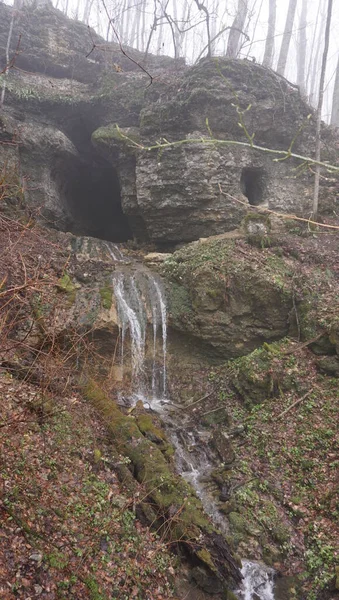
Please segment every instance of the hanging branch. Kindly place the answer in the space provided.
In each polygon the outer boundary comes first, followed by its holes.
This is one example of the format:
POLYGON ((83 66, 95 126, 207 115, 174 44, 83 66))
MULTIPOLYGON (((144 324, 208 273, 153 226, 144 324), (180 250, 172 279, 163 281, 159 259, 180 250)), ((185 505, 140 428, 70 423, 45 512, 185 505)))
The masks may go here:
MULTIPOLYGON (((153 82, 154 78, 145 67, 142 66, 138 61, 134 59, 127 53, 122 44, 120 37, 116 28, 113 20, 110 16, 106 5, 105 0, 101 0, 103 6, 107 17, 109 22, 109 27, 111 27, 120 49, 121 53, 129 60, 144 72, 149 78, 150 82, 148 88, 153 82)), ((92 43, 92 47, 90 51, 86 56, 87 59, 90 55, 95 49, 95 48, 99 47, 95 42, 91 33, 90 27, 88 26, 89 33, 92 43)))

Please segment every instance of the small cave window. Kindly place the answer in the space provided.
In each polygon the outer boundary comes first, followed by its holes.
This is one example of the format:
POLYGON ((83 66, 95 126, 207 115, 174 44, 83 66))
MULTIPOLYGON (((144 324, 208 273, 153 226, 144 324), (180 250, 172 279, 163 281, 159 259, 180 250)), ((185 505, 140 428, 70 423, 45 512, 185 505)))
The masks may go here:
POLYGON ((247 197, 250 205, 257 206, 265 203, 266 178, 264 169, 257 167, 247 167, 242 169, 240 183, 242 193, 247 197))

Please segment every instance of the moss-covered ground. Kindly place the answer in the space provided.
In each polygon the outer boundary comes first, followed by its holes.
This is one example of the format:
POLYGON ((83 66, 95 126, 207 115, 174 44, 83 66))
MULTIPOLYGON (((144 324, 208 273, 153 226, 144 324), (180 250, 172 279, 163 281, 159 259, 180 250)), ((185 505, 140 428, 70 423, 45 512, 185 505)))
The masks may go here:
MULTIPOLYGON (((127 459, 115 453, 106 436, 106 431, 93 410, 76 392, 68 392, 61 397, 43 394, 37 386, 20 382, 2 371, 0 378, 1 411, 0 422, 1 466, 1 496, 0 595, 7 600, 32 597, 52 599, 128 600, 132 598, 164 599, 172 597, 172 585, 169 579, 173 561, 161 539, 140 524, 133 509, 135 500, 118 481, 116 468, 127 459)), ((138 495, 143 496, 146 492, 138 485, 138 495)))

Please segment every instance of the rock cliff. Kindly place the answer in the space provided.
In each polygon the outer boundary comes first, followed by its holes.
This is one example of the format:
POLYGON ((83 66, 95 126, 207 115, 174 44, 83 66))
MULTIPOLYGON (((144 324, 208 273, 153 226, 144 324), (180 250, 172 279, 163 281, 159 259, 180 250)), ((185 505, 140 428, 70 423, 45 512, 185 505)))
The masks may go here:
MULTIPOLYGON (((69 19, 48 5, 16 11, 10 47, 11 67, 0 81, 6 87, 5 102, 0 119, 0 139, 7 142, 0 147, 0 161, 9 165, 19 165, 25 200, 48 223, 61 230, 119 241, 135 238, 167 245, 229 231, 238 226, 250 205, 263 205, 275 210, 302 213, 310 211, 312 178, 306 173, 295 175, 296 161, 273 162, 270 155, 236 144, 248 141, 248 136, 254 134, 257 145, 275 149, 288 149, 293 141, 293 150, 302 155, 312 155, 314 144, 314 118, 296 88, 263 67, 245 60, 204 60, 194 67, 187 68, 166 57, 144 56, 126 47, 127 56, 122 54, 117 44, 107 44, 83 24, 69 19), (163 140, 183 142, 160 151, 144 149, 163 140), (231 145, 202 142, 211 135, 216 139, 233 141, 231 145)), ((0 46, 1 68, 5 68, 7 38, 13 9, 1 3, 0 8, 0 46)), ((324 158, 333 162, 335 158, 335 136, 324 127, 324 158)), ((323 195, 335 197, 337 184, 333 178, 323 180, 323 195)))

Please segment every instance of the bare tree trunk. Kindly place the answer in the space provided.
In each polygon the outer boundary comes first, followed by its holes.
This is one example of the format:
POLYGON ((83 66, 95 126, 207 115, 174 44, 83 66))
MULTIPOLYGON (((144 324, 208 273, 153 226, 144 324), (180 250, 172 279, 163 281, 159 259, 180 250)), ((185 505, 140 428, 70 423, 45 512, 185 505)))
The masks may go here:
POLYGON ((299 85, 300 91, 302 95, 306 95, 306 82, 305 78, 306 72, 306 54, 307 40, 306 36, 307 14, 307 0, 302 0, 302 5, 299 24, 298 38, 297 49, 297 84, 299 85))
POLYGON ((333 125, 337 127, 339 127, 339 56, 338 58, 338 62, 337 62, 335 82, 334 86, 332 103, 331 120, 331 125, 333 125))
POLYGON ((175 46, 176 50, 175 55, 176 58, 179 58, 181 53, 181 34, 179 28, 178 16, 177 7, 177 0, 172 0, 173 8, 173 18, 175 27, 174 28, 175 46))
POLYGON ((74 18, 77 20, 79 19, 79 15, 80 7, 81 0, 77 0, 76 11, 75 9, 75 14, 74 18))
POLYGON ((285 71, 289 49, 296 9, 297 0, 289 0, 288 12, 287 14, 284 32, 281 45, 278 62, 277 70, 278 74, 283 75, 285 71))
POLYGON ((318 68, 320 53, 323 43, 323 32, 325 24, 326 12, 324 12, 322 16, 318 37, 314 62, 312 66, 312 75, 311 79, 309 100, 310 104, 314 106, 316 104, 317 90, 317 82, 318 68))
POLYGON ((317 35, 319 18, 321 9, 322 2, 320 0, 318 6, 315 24, 313 32, 310 55, 307 73, 306 80, 306 89, 309 97, 310 95, 310 90, 309 83, 311 75, 314 72, 312 71, 313 65, 313 60, 314 52, 316 44, 316 39, 317 35))
MULTIPOLYGON (((251 36, 252 40, 248 47, 248 51, 247 52, 246 57, 247 59, 250 55, 251 50, 256 36, 256 32, 259 20, 261 15, 263 3, 263 0, 261 0, 260 6, 257 15, 253 31, 251 36)), ((252 8, 252 13, 249 14, 248 24, 246 28, 246 34, 248 34, 249 25, 250 25, 251 18, 254 13, 255 7, 255 3, 252 8)), ((243 46, 244 42, 243 41, 241 48, 243 48, 243 46)))
POLYGON ((214 0, 212 5, 212 9, 210 17, 210 25, 211 47, 211 55, 213 56, 215 55, 216 47, 215 41, 217 38, 217 22, 218 4, 217 0, 214 0))
POLYGON ((230 30, 226 52, 226 57, 231 58, 236 58, 238 52, 240 37, 244 28, 248 7, 248 0, 238 0, 238 6, 236 15, 230 30))
POLYGON ((119 22, 119 31, 120 39, 124 44, 125 42, 125 28, 126 16, 128 20, 129 16, 127 13, 126 15, 127 12, 126 0, 124 0, 124 3, 122 4, 120 17, 119 22))
POLYGON ((156 52, 157 50, 157 55, 160 55, 164 45, 163 38, 163 30, 164 22, 162 17, 161 17, 159 26, 158 31, 159 31, 157 40, 157 47, 156 52))
POLYGON ((263 61, 263 65, 267 67, 272 68, 273 61, 274 55, 274 41, 276 21, 276 0, 269 0, 269 14, 268 25, 267 36, 265 44, 265 48, 263 61))
POLYGON ((139 10, 136 10, 136 15, 137 19, 136 26, 136 47, 139 51, 140 47, 140 28, 141 14, 139 10))
POLYGON ((142 24, 141 29, 140 42, 140 46, 139 50, 144 51, 145 47, 146 29, 146 5, 147 1, 145 0, 142 5, 141 8, 142 24))
POLYGON ((4 105, 6 88, 6 77, 8 76, 10 65, 10 59, 9 55, 10 47, 12 36, 15 17, 16 13, 16 9, 17 3, 15 3, 12 12, 12 16, 11 20, 7 39, 6 50, 6 65, 3 74, 3 80, 0 101, 0 109, 2 109, 4 105))
POLYGON ((85 9, 84 7, 83 21, 87 24, 88 24, 91 11, 94 0, 86 0, 85 9))
POLYGON ((197 4, 198 9, 204 12, 206 16, 205 20, 206 24, 207 36, 207 45, 208 43, 207 49, 208 47, 207 57, 211 57, 212 53, 211 44, 210 23, 210 17, 208 8, 201 2, 199 0, 195 0, 196 6, 197 4))
POLYGON ((154 0, 154 4, 153 21, 148 38, 145 49, 144 60, 148 59, 147 58, 151 42, 153 35, 156 30, 159 18, 157 15, 157 7, 156 0, 154 0))
MULTIPOLYGON (((322 60, 321 72, 319 88, 319 97, 317 111, 316 137, 315 160, 320 162, 321 150, 321 118, 324 94, 324 86, 327 60, 329 44, 331 20, 332 14, 333 0, 328 0, 327 16, 325 34, 325 42, 322 60)), ((312 213, 314 218, 317 216, 318 210, 319 193, 320 171, 320 165, 315 165, 314 197, 313 195, 313 209, 312 213)))

